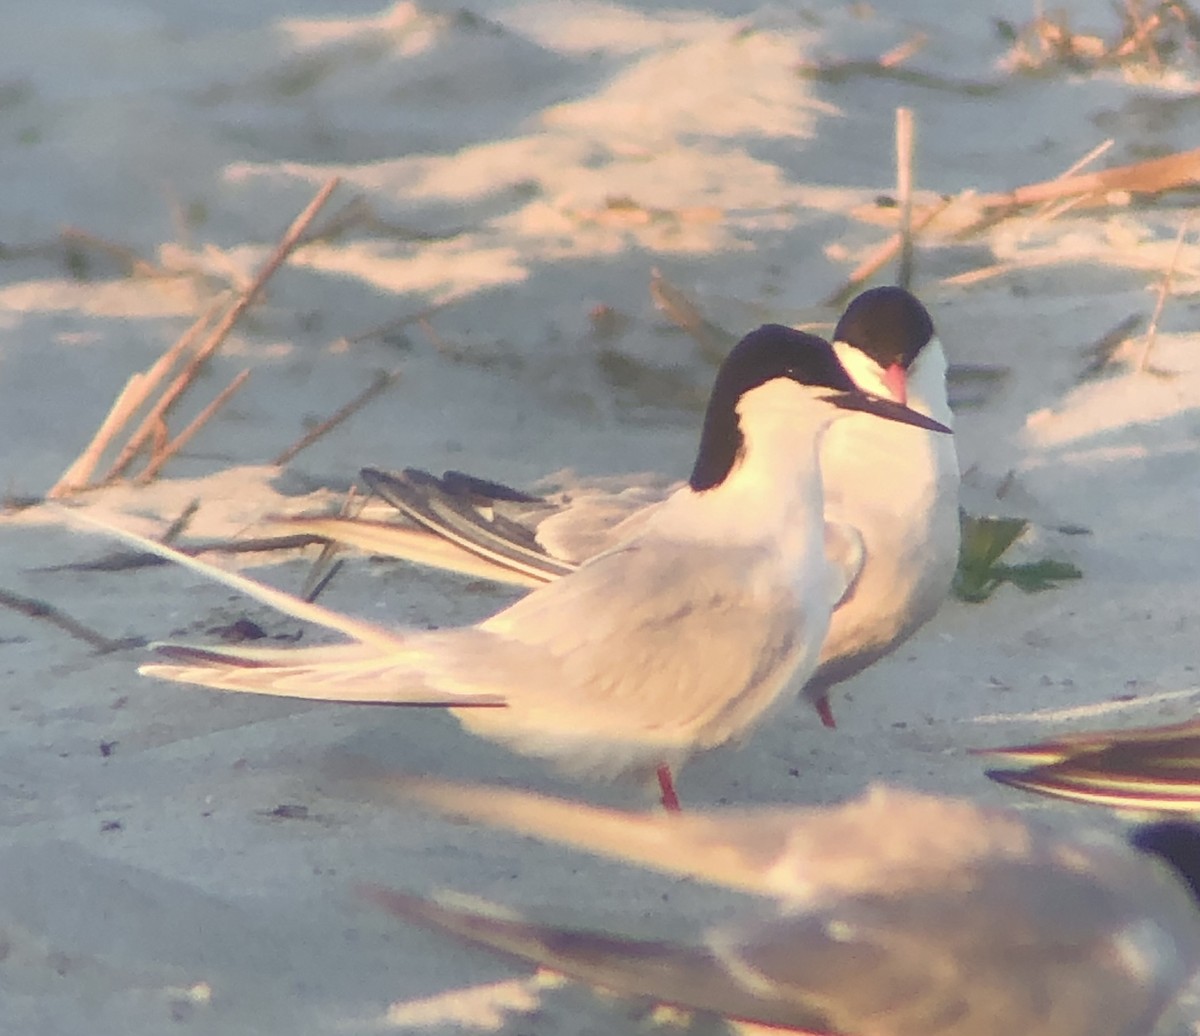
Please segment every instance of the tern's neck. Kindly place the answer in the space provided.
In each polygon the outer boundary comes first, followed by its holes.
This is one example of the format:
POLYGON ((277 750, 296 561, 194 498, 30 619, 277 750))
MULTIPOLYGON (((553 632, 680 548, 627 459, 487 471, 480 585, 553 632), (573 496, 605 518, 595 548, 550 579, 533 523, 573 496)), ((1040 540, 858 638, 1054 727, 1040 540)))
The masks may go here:
POLYGON ((948 427, 953 427, 953 414, 949 407, 946 386, 948 363, 941 342, 935 337, 923 349, 909 371, 907 404, 912 408, 940 422, 948 427))
POLYGON ((741 447, 731 469, 720 483, 699 492, 686 487, 678 493, 672 521, 676 532, 738 544, 757 540, 799 537, 797 542, 812 538, 818 543, 823 532, 823 498, 818 457, 820 439, 836 412, 793 383, 782 382, 766 384, 743 397, 738 407, 741 447))

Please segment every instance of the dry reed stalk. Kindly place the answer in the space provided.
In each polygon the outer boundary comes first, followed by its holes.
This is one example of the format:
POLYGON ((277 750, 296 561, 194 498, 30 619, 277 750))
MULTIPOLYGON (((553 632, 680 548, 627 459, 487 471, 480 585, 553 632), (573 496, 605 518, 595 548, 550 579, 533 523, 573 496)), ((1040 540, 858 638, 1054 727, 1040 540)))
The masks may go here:
MULTIPOLYGON (((1007 206, 996 206, 988 208, 978 219, 959 230, 954 236, 956 240, 965 240, 996 225, 1017 213, 1021 207, 1015 203, 1007 206)), ((1110 138, 1100 144, 1076 161, 1059 175, 1055 180, 1061 180, 1074 175, 1108 151, 1114 140, 1110 138)), ((1053 199, 1044 202, 1037 215, 1044 219, 1052 219, 1078 204, 1084 196, 1074 196, 1064 202, 1053 199)))
POLYGON ((266 262, 259 270, 252 281, 213 329, 185 368, 168 387, 143 422, 125 449, 135 456, 178 400, 187 390, 203 367, 227 337, 238 321, 258 296, 266 284, 295 248, 301 236, 328 200, 340 181, 334 176, 324 186, 289 227, 266 262))
POLYGON ((1075 195, 1096 195, 1119 191, 1133 193, 1159 193, 1200 181, 1200 148, 1085 174, 1064 176, 1051 180, 1020 187, 1012 191, 981 196, 978 201, 983 208, 1023 207, 1075 195))
POLYGON ((918 32, 882 55, 878 59, 879 68, 889 69, 898 67, 922 49, 928 41, 928 35, 923 32, 918 32))
POLYGON ((143 373, 134 373, 127 381, 90 442, 46 494, 47 499, 60 499, 87 487, 104 452, 115 437, 145 401, 147 394, 147 376, 143 373))
MULTIPOLYGON (((48 499, 61 498, 88 486, 101 457, 120 431, 124 428, 157 387, 181 354, 190 347, 216 313, 217 304, 208 308, 149 369, 131 376, 88 445, 46 495, 48 499)), ((114 476, 112 468, 102 481, 110 481, 114 476)))
MULTIPOLYGON (((1153 193, 1179 187, 1190 181, 1200 182, 1200 148, 1084 175, 1074 175, 1083 167, 1108 150, 1112 140, 1106 140, 1053 180, 1025 186, 1008 193, 983 196, 978 200, 985 210, 985 215, 955 235, 959 239, 966 238, 1011 216, 1027 205, 1042 204, 1041 218, 1051 219, 1101 193, 1120 191, 1132 193, 1153 193)), ((996 263, 944 278, 942 284, 968 286, 1017 269, 1027 269, 1032 265, 1050 265, 1054 260, 1043 260, 1036 263, 996 263)))
POLYGON ((66 244, 84 245, 108 255, 127 268, 130 276, 154 277, 161 278, 173 276, 172 272, 146 259, 130 247, 104 238, 78 227, 68 226, 60 231, 60 241, 66 244))
POLYGON ((1136 369, 1141 372, 1149 371, 1149 358, 1157 337, 1159 323, 1166 301, 1171 289, 1172 278, 1180 257, 1185 236, 1191 222, 1191 213, 1188 213, 1181 221, 1171 258, 1161 280, 1155 306, 1146 334, 1145 342, 1136 369))
POLYGON ((649 289, 652 300, 679 328, 689 334, 697 344, 703 358, 716 367, 722 362, 737 339, 727 331, 707 320, 693 301, 679 288, 667 279, 658 268, 652 268, 649 289))
POLYGON ((98 653, 107 653, 126 648, 144 646, 145 638, 129 638, 115 639, 104 636, 49 603, 0 588, 0 605, 30 617, 50 622, 70 635, 87 643, 98 653))
MULTIPOLYGON (((270 552, 280 550, 295 550, 328 542, 322 537, 308 533, 291 534, 240 539, 216 539, 196 540, 186 545, 175 545, 177 550, 190 556, 197 556, 207 553, 237 554, 270 552)), ((62 572, 125 571, 168 564, 165 560, 149 552, 133 550, 125 550, 112 553, 91 561, 37 567, 30 571, 53 573, 62 572)), ((170 539, 164 534, 160 542, 170 544, 170 539)))
POLYGON ((339 340, 339 344, 353 345, 374 339, 381 339, 395 332, 422 321, 427 321, 449 306, 451 302, 441 302, 427 307, 415 313, 390 320, 381 325, 366 330, 353 335, 345 336, 339 340))
POLYGON ((913 114, 911 109, 901 107, 896 110, 895 128, 896 136, 897 192, 900 209, 900 221, 899 226, 900 246, 897 273, 897 285, 907 290, 911 288, 913 272, 912 196, 913 192, 914 130, 913 114))
POLYGON ((249 369, 243 369, 176 437, 156 448, 143 471, 138 475, 135 481, 139 484, 147 484, 155 478, 168 460, 179 452, 211 417, 240 389, 251 374, 249 369))
POLYGON ((422 329, 430 340, 439 354, 455 359, 459 354, 460 350, 448 342, 436 329, 428 317, 422 315, 416 321, 416 325, 422 329))
POLYGON ((200 507, 200 498, 193 498, 170 524, 160 537, 160 542, 167 544, 173 543, 185 530, 200 507))
MULTIPOLYGON (((334 560, 343 547, 335 540, 326 541, 318 556, 314 561, 304 582, 300 595, 305 601, 314 602, 320 594, 329 584, 341 566, 341 560, 334 560)), ((367 504, 369 497, 360 494, 356 486, 351 486, 339 510, 339 518, 355 518, 359 516, 367 504)))
POLYGON ((281 466, 287 463, 303 450, 343 422, 399 380, 401 373, 398 369, 391 372, 378 372, 369 386, 327 419, 314 427, 299 440, 279 454, 271 463, 277 466, 281 466))
POLYGON ((1109 364, 1114 354, 1129 338, 1143 318, 1141 314, 1135 313, 1129 315, 1091 344, 1079 351, 1088 358, 1088 362, 1078 376, 1076 382, 1082 382, 1095 377, 1109 364))
MULTIPOLYGON (((165 447, 165 418, 172 407, 189 388, 202 368, 260 293, 265 284, 300 243, 300 239, 341 181, 333 176, 286 230, 273 252, 252 281, 211 330, 181 372, 171 381, 128 439, 102 481, 107 483, 121 476, 149 441, 161 443, 152 453, 150 464, 138 479, 145 483, 162 468, 164 450, 169 450, 168 457, 180 448, 179 438, 165 447)), ((56 499, 93 486, 92 477, 102 455, 118 434, 145 403, 184 353, 191 349, 215 317, 220 305, 215 303, 145 372, 131 376, 91 442, 46 495, 56 499)), ((215 406, 211 403, 184 433, 189 439, 232 392, 228 387, 215 406)), ((239 375, 238 387, 245 378, 239 375)))
MULTIPOLYGON (((1058 176, 1059 180, 1075 175, 1095 161, 1109 150, 1115 142, 1115 138, 1107 138, 1071 165, 1058 176)), ((1079 203, 1080 198, 1076 197, 1057 202, 1047 201, 1035 215, 1039 218, 1049 221, 1062 214, 1079 203)))

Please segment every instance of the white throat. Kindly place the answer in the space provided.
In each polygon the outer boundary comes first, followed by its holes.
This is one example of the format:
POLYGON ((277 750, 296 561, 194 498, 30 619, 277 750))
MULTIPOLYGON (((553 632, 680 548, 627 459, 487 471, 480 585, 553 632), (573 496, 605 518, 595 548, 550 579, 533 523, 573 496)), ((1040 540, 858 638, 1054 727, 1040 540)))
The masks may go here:
MULTIPOLYGON (((947 360, 940 340, 935 335, 920 351, 907 371, 907 406, 952 428, 953 416, 948 405, 946 387, 947 360)), ((867 393, 885 398, 892 398, 885 381, 883 368, 872 358, 850 343, 838 341, 833 343, 835 353, 849 375, 858 387, 867 393)))
POLYGON ((818 453, 826 427, 839 415, 837 409, 819 398, 833 390, 814 389, 780 377, 746 393, 736 405, 743 440, 741 450, 724 481, 699 493, 686 486, 666 502, 672 515, 663 515, 676 533, 736 543, 783 538, 820 542, 823 532, 823 497, 818 453))

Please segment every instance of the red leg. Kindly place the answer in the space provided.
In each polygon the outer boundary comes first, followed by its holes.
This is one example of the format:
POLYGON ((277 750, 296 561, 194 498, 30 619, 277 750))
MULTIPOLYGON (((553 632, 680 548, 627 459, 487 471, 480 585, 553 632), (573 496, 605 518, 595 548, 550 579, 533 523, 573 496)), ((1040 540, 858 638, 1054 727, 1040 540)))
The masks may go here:
POLYGON ((833 729, 837 727, 829 702, 827 695, 824 695, 815 702, 815 707, 823 725, 827 728, 833 729))
POLYGON ((668 812, 681 812, 681 806, 674 786, 670 768, 664 763, 657 768, 657 775, 661 792, 661 802, 664 809, 668 812))

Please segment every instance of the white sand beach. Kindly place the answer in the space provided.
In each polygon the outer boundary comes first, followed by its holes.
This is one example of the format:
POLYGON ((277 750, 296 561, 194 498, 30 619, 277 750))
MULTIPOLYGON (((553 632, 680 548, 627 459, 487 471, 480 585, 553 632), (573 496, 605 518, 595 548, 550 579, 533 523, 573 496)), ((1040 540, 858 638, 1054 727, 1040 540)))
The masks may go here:
MULTIPOLYGON (((158 534, 195 499, 188 538, 254 535, 265 516, 336 504, 363 465, 461 470, 525 485, 553 471, 687 473, 713 368, 650 298, 656 269, 735 336, 769 320, 830 330, 841 308, 821 304, 896 227, 894 121, 899 105, 915 112, 917 207, 957 198, 917 239, 915 290, 931 310, 952 363, 1004 368, 956 418, 966 509, 1030 519, 1016 556, 1072 561, 1084 577, 1034 595, 1006 585, 981 605, 951 600, 911 642, 845 686, 831 733, 800 703, 742 749, 699 759, 679 779, 684 804, 843 801, 878 779, 1043 813, 1065 824, 1116 825, 1105 812, 1035 800, 987 782, 970 750, 1089 726, 1144 725, 1192 717, 1200 699, 1200 342, 1200 224, 1185 233, 1147 366, 1139 370, 1151 311, 1196 187, 1107 196, 1055 212, 1029 206, 959 240, 980 196, 1054 179, 1110 137, 1092 171, 1185 150, 1200 140, 1200 61, 1184 47, 1163 63, 1014 73, 999 18, 1020 26, 1035 16, 1033 2, 804 5, 504 2, 183 3, 176 0, 51 1, 9 12, 0 45, 0 478, 9 499, 43 496, 85 447, 127 378, 148 367, 209 304, 244 288, 292 219, 332 175, 343 181, 317 228, 360 199, 343 228, 300 247, 232 332, 171 424, 176 431, 243 368, 244 387, 149 484, 118 483, 65 501, 140 532, 158 534), (399 375, 382 395, 280 468, 272 459, 383 373, 399 375), (1131 314, 1142 318, 1107 366, 1084 380, 1089 347, 1131 314), (869 63, 918 34, 925 42, 892 73, 869 63)), ((523 839, 444 821, 328 777, 336 761, 355 756, 383 769, 506 783, 640 809, 638 789, 578 786, 468 735, 437 711, 361 709, 222 694, 139 678, 142 646, 103 652, 36 616, 0 607, 0 1029, 39 1034, 511 1032, 569 1034, 647 1031, 635 1011, 397 922, 355 892, 365 882, 422 893, 445 887, 590 923, 683 928, 726 911, 733 897, 523 839)), ((74 528, 51 506, 0 511, 0 590, 50 604, 111 639, 204 638, 245 616, 276 638, 296 637, 302 625, 190 573, 165 566, 106 572, 62 569, 124 548, 74 528)), ((514 597, 493 585, 351 555, 321 601, 378 622, 427 626, 476 621, 514 597)), ((296 592, 316 551, 217 559, 296 592)), ((1074 4, 1072 27, 1110 37, 1119 27, 1110 4, 1074 4)))

